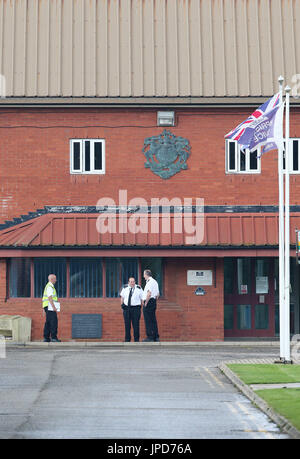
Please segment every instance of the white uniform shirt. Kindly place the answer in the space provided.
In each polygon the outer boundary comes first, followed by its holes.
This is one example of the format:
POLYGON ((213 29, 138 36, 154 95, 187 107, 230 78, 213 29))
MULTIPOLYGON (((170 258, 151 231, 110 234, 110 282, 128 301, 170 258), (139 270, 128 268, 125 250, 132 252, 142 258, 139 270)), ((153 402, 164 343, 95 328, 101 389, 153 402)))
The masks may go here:
POLYGON ((159 289, 157 281, 151 277, 150 276, 146 283, 146 285, 143 292, 143 298, 144 302, 146 300, 148 291, 152 292, 151 293, 151 298, 155 298, 156 299, 159 295, 159 289))
MULTIPOLYGON (((137 285, 133 286, 133 290, 131 298, 131 306, 140 306, 142 301, 143 291, 141 287, 137 285)), ((124 287, 123 288, 120 295, 124 300, 124 304, 128 307, 128 300, 131 288, 129 285, 124 287)))

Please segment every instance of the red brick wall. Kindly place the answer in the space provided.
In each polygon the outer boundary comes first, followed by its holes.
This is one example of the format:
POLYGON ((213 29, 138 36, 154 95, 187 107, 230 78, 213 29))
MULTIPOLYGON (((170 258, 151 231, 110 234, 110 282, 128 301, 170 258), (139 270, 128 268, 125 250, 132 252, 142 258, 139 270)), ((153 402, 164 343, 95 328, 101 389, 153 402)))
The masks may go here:
MULTIPOLYGON (((175 135, 187 138, 191 146, 191 154, 187 162, 189 168, 164 181, 144 166, 145 159, 142 153, 145 138, 161 133, 163 129, 156 126, 157 111, 153 109, 37 109, 2 109, 0 132, 0 223, 49 205, 96 205, 99 197, 110 197, 118 204, 120 188, 128 191, 128 200, 137 197, 144 197, 150 206, 152 197, 182 198, 186 197, 203 198, 205 205, 276 205, 278 201, 277 168, 277 156, 273 151, 262 157, 262 173, 258 175, 225 175, 225 148, 224 135, 249 115, 252 109, 176 109, 176 126, 170 129, 175 135), (106 175, 70 175, 69 139, 76 138, 104 138, 106 142, 106 175)), ((159 302, 158 315, 161 340, 189 341, 223 340, 223 272, 221 260, 198 260, 186 259, 174 260, 168 259, 165 277, 166 300, 159 302), (216 285, 204 287, 207 293, 203 296, 194 295, 194 288, 186 285, 186 269, 213 269, 216 274, 216 285)), ((123 317, 118 300, 79 300, 65 299, 59 318, 60 338, 71 339, 71 313, 87 313, 98 312, 103 314, 103 340, 119 341, 124 339, 123 317)), ((32 339, 42 339, 43 320, 39 299, 6 299, 6 275, 0 262, 0 314, 18 314, 27 315, 33 318, 32 339)), ((300 177, 295 175, 291 177, 291 204, 300 204, 300 177)), ((300 111, 292 108, 290 133, 291 137, 300 137, 300 111)), ((142 338, 145 334, 143 320, 141 324, 142 338)))
POLYGON ((167 270, 165 281, 165 292, 168 299, 175 302, 181 306, 182 312, 181 325, 180 329, 181 333, 180 338, 187 341, 201 341, 224 340, 224 321, 223 306, 224 302, 223 293, 223 259, 187 259, 168 259, 167 270), (205 295, 201 296, 195 295, 196 286, 191 286, 187 285, 187 270, 202 270, 200 269, 212 270, 213 274, 213 286, 202 286, 205 291, 205 295))
MULTIPOLYGON (((262 173, 258 175, 225 175, 225 167, 224 134, 250 114, 251 109, 176 109, 177 126, 170 128, 174 134, 188 139, 191 146, 191 155, 187 162, 189 168, 164 181, 144 166, 145 159, 142 151, 145 137, 160 134, 164 130, 156 126, 157 111, 152 109, 39 109, 2 109, 0 136, 0 178, 1 182, 0 203, 0 223, 10 219, 48 205, 96 205, 98 199, 104 196, 112 197, 118 204, 118 189, 128 190, 128 199, 143 197, 148 201, 153 197, 195 197, 204 198, 207 205, 222 204, 256 204, 278 204, 277 169, 277 158, 274 152, 264 155, 262 159, 262 173), (69 138, 104 138, 106 142, 106 175, 86 176, 70 175, 69 138)), ((291 203, 300 205, 300 176, 291 176, 291 203)), ((300 137, 300 111, 292 108, 291 121, 291 136, 300 137)))
MULTIPOLYGON (((216 341, 224 339, 223 320, 223 263, 222 259, 216 261, 212 259, 166 259, 165 264, 165 297, 158 301, 157 315, 160 337, 161 341, 216 341), (197 297, 194 293, 196 287, 187 285, 187 271, 191 269, 211 269, 213 273, 213 286, 203 286, 207 294, 197 297)), ((63 340, 67 341, 71 339, 71 322, 73 313, 103 313, 103 332, 102 341, 124 341, 124 328, 122 312, 119 299, 70 299, 61 299, 62 310, 59 314, 59 337, 63 340)), ((20 315, 32 318, 32 340, 41 340, 43 336, 44 317, 42 316, 41 299, 20 298, 4 300, 6 295, 5 264, 0 262, 0 314, 20 315)), ((144 321, 142 316, 141 321, 141 339, 145 337, 144 321)))

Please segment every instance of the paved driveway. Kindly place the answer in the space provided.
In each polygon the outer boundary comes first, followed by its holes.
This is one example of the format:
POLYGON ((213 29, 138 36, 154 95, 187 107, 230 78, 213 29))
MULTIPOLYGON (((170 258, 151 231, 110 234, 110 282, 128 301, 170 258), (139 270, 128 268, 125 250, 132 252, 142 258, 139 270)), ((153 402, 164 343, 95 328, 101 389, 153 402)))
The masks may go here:
POLYGON ((278 358, 278 349, 270 346, 231 346, 227 345, 179 346, 159 346, 137 343, 128 346, 76 347, 65 347, 59 344, 45 348, 14 347, 6 349, 6 358, 0 359, 0 438, 65 438, 148 439, 261 438, 288 438, 261 412, 236 390, 218 368, 219 362, 237 359, 266 358, 278 358))

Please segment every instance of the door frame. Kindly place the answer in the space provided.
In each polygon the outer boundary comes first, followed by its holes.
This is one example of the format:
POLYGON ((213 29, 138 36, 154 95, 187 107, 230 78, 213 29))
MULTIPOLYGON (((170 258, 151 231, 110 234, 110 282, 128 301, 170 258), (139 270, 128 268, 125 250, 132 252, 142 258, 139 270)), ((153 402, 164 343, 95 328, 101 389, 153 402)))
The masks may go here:
POLYGON ((275 337, 275 303, 274 258, 260 257, 238 257, 232 259, 234 263, 233 276, 233 294, 224 294, 224 309, 226 305, 232 305, 233 309, 233 329, 224 329, 224 337, 275 337), (251 276, 251 291, 246 294, 238 294, 237 267, 238 265, 237 260, 240 258, 250 258, 251 262, 250 268, 251 276), (256 294, 256 288, 255 265, 257 259, 265 259, 269 261, 268 290, 268 294, 256 294), (238 329, 238 305, 251 305, 251 329, 238 329), (259 305, 268 305, 268 329, 255 329, 255 308, 260 306, 259 305), (260 303, 260 296, 264 296, 264 302, 260 303))

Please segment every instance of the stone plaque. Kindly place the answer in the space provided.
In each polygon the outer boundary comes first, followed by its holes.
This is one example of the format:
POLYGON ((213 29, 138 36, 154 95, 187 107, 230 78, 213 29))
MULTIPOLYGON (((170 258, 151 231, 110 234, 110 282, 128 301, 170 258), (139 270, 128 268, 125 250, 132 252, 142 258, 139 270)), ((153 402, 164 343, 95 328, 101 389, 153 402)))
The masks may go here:
POLYGON ((88 339, 97 338, 102 338, 102 314, 72 314, 72 338, 88 339))

